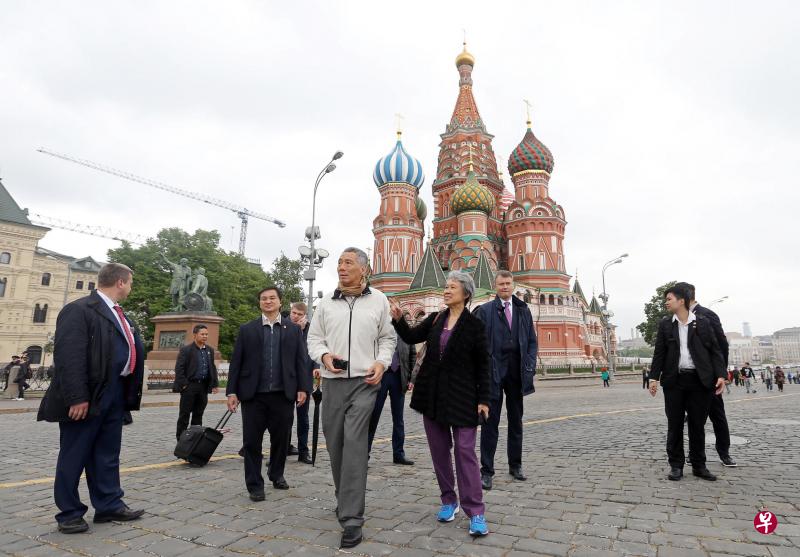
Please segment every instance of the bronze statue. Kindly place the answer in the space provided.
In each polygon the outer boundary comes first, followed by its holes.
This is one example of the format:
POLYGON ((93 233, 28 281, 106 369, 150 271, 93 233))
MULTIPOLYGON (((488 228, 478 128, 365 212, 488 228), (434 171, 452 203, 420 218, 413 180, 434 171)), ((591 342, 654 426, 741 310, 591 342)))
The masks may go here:
POLYGON ((163 253, 161 255, 164 260, 172 269, 173 274, 169 292, 172 298, 172 311, 179 311, 185 310, 184 300, 185 296, 190 290, 190 283, 192 274, 186 258, 181 258, 178 265, 170 261, 166 257, 163 253))

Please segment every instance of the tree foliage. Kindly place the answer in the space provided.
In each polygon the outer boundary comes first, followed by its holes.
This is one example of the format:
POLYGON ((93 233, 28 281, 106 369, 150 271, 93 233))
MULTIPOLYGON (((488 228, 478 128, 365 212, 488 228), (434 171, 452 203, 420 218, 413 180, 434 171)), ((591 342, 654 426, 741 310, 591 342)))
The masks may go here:
POLYGON ((150 318, 171 310, 171 298, 169 294, 171 271, 162 258, 161 253, 174 262, 185 256, 193 270, 204 266, 209 283, 208 294, 213 300, 214 311, 226 320, 221 324, 218 348, 225 359, 229 358, 240 325, 258 316, 257 292, 268 284, 278 284, 285 290, 284 303, 289 304, 300 299, 300 262, 291 260, 282 254, 275 262, 274 274, 265 272, 260 266, 249 262, 239 254, 222 250, 219 246, 220 234, 216 231, 197 230, 193 235, 176 227, 160 230, 155 238, 149 239, 145 245, 137 247, 125 242, 119 248, 108 251, 108 261, 122 263, 134 270, 134 282, 131 294, 124 304, 126 311, 142 332, 147 350, 152 349, 154 326, 150 318))
POLYGON ((665 305, 665 291, 676 284, 676 281, 671 281, 657 288, 656 293, 644 307, 644 311, 646 319, 635 328, 641 333, 643 338, 650 346, 654 346, 659 322, 662 318, 669 315, 665 305))

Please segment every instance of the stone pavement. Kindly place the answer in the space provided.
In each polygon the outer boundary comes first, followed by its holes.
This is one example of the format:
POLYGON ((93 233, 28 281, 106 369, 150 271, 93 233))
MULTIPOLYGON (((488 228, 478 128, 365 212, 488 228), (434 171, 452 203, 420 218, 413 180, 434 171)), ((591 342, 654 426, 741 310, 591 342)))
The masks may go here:
MULTIPOLYGON (((773 557, 800 556, 800 387, 788 385, 784 394, 736 390, 725 399, 732 433, 750 441, 733 449, 739 468, 724 469, 709 446, 709 468, 721 478, 713 484, 689 476, 680 482, 668 482, 664 447, 666 426, 661 395, 653 399, 635 383, 620 383, 609 389, 543 381, 535 394, 526 398, 524 466, 530 480, 516 483, 506 473, 504 429, 500 440, 495 488, 485 495, 490 536, 472 541, 463 515, 453 523, 441 525, 433 519, 440 502, 419 416, 406 410, 406 454, 418 463, 413 467, 393 466, 389 439, 391 421, 387 404, 373 452, 368 484, 365 542, 349 553, 360 555, 432 556, 437 555, 521 556, 526 555, 610 555, 691 556, 746 555, 773 557), (754 531, 753 518, 760 508, 770 509, 780 521, 776 532, 767 536, 754 531)), ((58 446, 57 426, 35 422, 34 413, 0 414, 0 555, 165 556, 336 555, 340 531, 333 513, 335 504, 326 451, 322 450, 316 468, 291 461, 286 467, 290 491, 267 490, 266 502, 251 503, 243 485, 242 460, 235 454, 241 443, 241 423, 236 415, 214 461, 204 468, 192 468, 172 458, 176 407, 146 407, 124 431, 121 477, 129 506, 147 509, 144 519, 130 523, 92 525, 89 534, 66 536, 55 531, 52 478, 58 446)), ((224 409, 219 404, 209 405, 206 422, 215 421, 224 409)))

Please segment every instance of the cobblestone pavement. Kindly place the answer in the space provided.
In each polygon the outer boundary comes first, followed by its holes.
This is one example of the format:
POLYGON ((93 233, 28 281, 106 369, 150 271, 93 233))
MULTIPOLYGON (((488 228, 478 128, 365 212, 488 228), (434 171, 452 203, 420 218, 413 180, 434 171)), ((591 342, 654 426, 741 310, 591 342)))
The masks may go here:
MULTIPOLYGON (((750 441, 731 450, 740 467, 724 469, 709 446, 709 468, 721 478, 713 484, 690 476, 679 482, 666 481, 665 424, 661 394, 654 400, 636 384, 616 384, 612 389, 562 384, 544 386, 525 400, 524 467, 530 480, 516 483, 506 473, 504 429, 499 444, 495 489, 485 494, 490 536, 472 541, 464 517, 443 526, 434 521, 439 499, 419 416, 406 409, 406 455, 417 463, 411 467, 392 465, 389 435, 391 422, 387 403, 369 471, 365 541, 351 553, 359 555, 431 556, 436 555, 520 556, 525 555, 607 555, 690 556, 745 555, 775 557, 800 556, 800 387, 790 385, 784 394, 736 390, 725 398, 732 433, 750 441), (759 508, 768 508, 780 520, 776 532, 767 536, 754 531, 753 519, 759 508)), ((122 480, 129 506, 147 510, 144 519, 130 523, 92 525, 88 534, 66 536, 55 531, 52 478, 58 446, 57 426, 37 423, 33 413, 0 415, 0 555, 166 556, 337 555, 340 530, 333 513, 335 505, 326 451, 322 450, 316 468, 290 461, 285 475, 292 488, 288 491, 267 490, 266 502, 251 503, 243 484, 242 460, 235 455, 241 443, 241 423, 236 415, 214 461, 204 468, 191 468, 172 458, 177 407, 152 407, 134 415, 135 423, 123 431, 122 480)), ((206 421, 215 421, 224 409, 218 404, 208 406, 206 421)))

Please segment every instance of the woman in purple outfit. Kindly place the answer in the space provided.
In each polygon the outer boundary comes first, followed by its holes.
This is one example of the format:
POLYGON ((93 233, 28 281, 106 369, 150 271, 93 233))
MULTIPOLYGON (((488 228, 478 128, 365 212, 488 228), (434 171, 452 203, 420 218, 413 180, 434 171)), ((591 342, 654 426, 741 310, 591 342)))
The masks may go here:
POLYGON ((422 414, 434 468, 441 493, 442 506, 436 518, 441 522, 451 522, 462 508, 470 519, 470 536, 482 536, 488 534, 484 513, 479 462, 475 451, 477 430, 480 420, 489 416, 490 372, 485 325, 466 308, 474 294, 475 288, 471 275, 456 270, 449 274, 444 293, 445 310, 430 315, 416 327, 409 327, 397 302, 390 298, 394 326, 401 338, 408 344, 426 342, 426 354, 414 384, 410 406, 422 414), (453 470, 453 455, 455 459, 455 476, 453 470), (456 494, 456 476, 458 489, 456 494))

